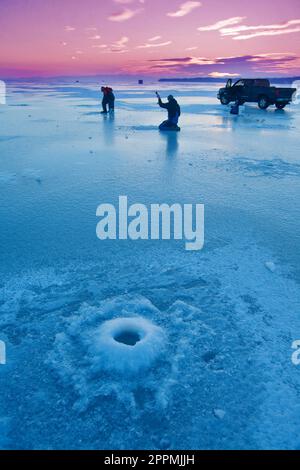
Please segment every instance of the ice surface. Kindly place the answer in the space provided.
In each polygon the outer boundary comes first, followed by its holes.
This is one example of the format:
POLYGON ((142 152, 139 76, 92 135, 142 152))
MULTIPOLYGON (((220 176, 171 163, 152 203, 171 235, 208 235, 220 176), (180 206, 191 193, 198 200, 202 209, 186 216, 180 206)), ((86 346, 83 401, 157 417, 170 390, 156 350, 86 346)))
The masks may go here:
POLYGON ((8 364, 0 367, 0 448, 110 448, 214 448, 300 448, 300 369, 291 363, 292 342, 300 338, 299 131, 300 107, 294 104, 279 112, 271 108, 264 112, 251 105, 242 107, 240 116, 233 116, 215 100, 217 85, 164 85, 161 95, 174 94, 182 106, 181 135, 160 135, 156 126, 166 117, 152 97, 158 83, 136 88, 133 83, 114 85, 118 99, 115 116, 99 116, 99 85, 87 82, 79 84, 43 83, 9 83, 7 105, 0 107, 1 133, 0 204, 0 339, 6 340, 8 364), (128 195, 129 203, 204 203, 206 207, 206 235, 204 251, 188 254, 179 242, 100 242, 96 237, 96 207, 103 202, 116 203, 121 194, 128 195), (142 318, 164 332, 163 347, 148 368, 129 374, 102 365, 100 355, 109 351, 94 348, 102 326, 120 318, 142 318))

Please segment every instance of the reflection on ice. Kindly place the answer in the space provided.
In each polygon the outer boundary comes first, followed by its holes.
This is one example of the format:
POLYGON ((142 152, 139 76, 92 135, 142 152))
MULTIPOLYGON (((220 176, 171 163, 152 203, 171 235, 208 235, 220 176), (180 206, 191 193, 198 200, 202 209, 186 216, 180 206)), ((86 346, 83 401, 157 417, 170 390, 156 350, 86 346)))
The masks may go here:
POLYGON ((162 140, 166 141, 166 156, 171 159, 177 156, 178 148, 179 148, 178 137, 178 132, 166 131, 159 133, 162 140))
POLYGON ((99 114, 100 122, 103 122, 102 126, 103 132, 102 134, 104 138, 104 143, 108 146, 113 146, 115 142, 115 114, 113 113, 109 113, 105 115, 103 115, 99 114))

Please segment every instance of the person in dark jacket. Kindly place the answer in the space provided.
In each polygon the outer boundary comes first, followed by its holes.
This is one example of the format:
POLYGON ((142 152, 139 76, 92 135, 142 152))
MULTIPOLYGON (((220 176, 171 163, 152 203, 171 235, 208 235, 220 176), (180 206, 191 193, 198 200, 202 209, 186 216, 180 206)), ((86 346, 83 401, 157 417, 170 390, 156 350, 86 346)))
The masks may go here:
POLYGON ((113 91, 113 89, 109 87, 101 87, 101 90, 103 94, 102 106, 103 108, 102 114, 106 114, 108 113, 107 106, 108 106, 110 112, 112 112, 114 111, 114 107, 115 97, 113 91))
POLYGON ((159 129, 162 131, 180 131, 180 127, 178 125, 178 121, 181 114, 181 110, 179 105, 173 96, 171 95, 168 96, 168 101, 167 103, 163 103, 159 94, 156 91, 156 94, 158 98, 158 103, 161 108, 166 109, 167 109, 168 113, 168 119, 162 123, 160 124, 159 129))

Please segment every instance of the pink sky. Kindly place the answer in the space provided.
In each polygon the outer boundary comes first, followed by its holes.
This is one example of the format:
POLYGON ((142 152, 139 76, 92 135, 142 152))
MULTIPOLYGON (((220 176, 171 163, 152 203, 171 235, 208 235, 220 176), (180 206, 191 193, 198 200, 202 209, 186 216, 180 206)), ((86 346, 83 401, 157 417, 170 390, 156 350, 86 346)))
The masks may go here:
POLYGON ((238 74, 252 76, 300 75, 300 0, 206 0, 198 1, 170 0, 0 0, 0 77, 73 75, 126 74, 169 76, 226 76, 238 74))

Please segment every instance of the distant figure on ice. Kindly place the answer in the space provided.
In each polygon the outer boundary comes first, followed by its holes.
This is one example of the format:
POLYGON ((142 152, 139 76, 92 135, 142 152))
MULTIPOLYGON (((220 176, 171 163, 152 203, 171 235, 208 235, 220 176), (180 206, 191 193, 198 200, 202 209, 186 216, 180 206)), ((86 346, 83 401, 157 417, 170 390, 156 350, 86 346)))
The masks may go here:
POLYGON ((239 99, 237 99, 234 104, 234 105, 231 106, 231 108, 230 113, 234 115, 239 115, 239 108, 240 104, 241 104, 239 99))
POLYGON ((114 110, 115 96, 113 92, 113 89, 109 87, 101 87, 101 90, 103 94, 102 106, 103 108, 102 114, 106 114, 108 113, 107 106, 108 106, 110 112, 113 112, 114 110))
POLYGON ((181 114, 180 106, 172 95, 168 95, 168 101, 167 103, 163 103, 159 94, 156 91, 156 94, 158 98, 158 103, 161 108, 167 109, 168 113, 168 120, 164 121, 158 128, 162 131, 180 131, 180 127, 178 125, 178 121, 181 114))

